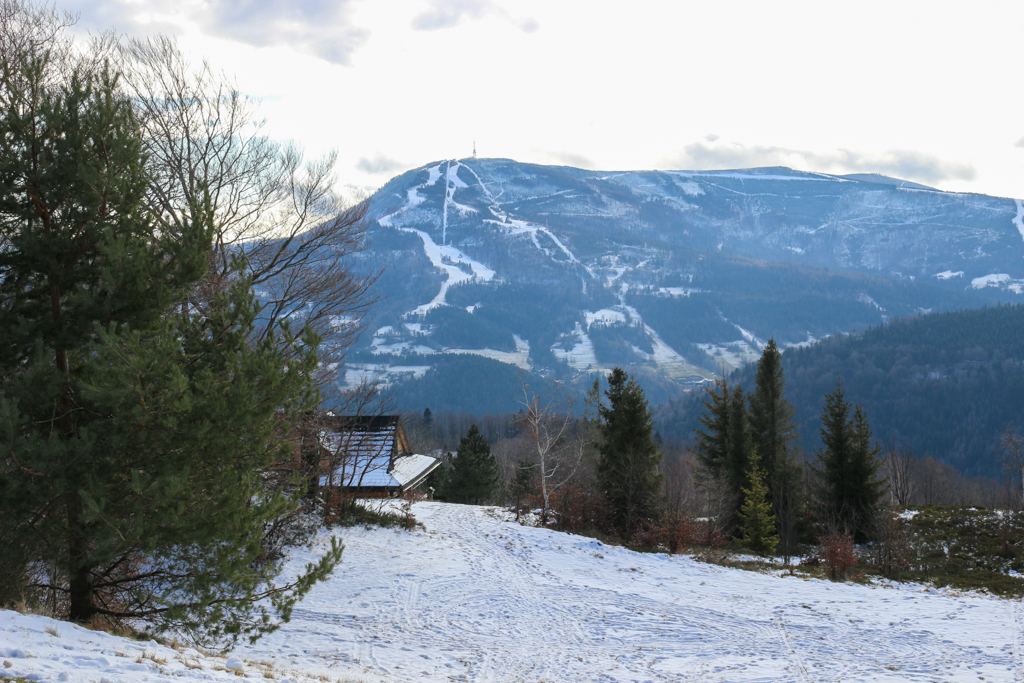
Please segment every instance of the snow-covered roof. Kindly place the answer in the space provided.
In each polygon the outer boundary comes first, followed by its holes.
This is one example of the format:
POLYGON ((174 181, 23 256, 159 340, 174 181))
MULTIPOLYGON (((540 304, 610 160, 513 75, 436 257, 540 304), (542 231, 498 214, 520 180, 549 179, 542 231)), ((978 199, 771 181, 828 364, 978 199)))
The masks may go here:
POLYGON ((367 487, 408 488, 416 485, 438 464, 438 459, 423 455, 410 454, 398 416, 368 416, 346 417, 334 417, 320 433, 320 443, 329 454, 334 469, 330 477, 321 477, 321 485, 353 487, 367 487))
POLYGON ((440 460, 430 456, 419 454, 413 454, 396 459, 390 475, 404 487, 411 487, 417 484, 439 465, 440 460))
MULTIPOLYGON (((352 487, 376 487, 411 488, 423 480, 440 462, 437 458, 419 454, 413 454, 396 458, 392 466, 389 455, 381 455, 371 458, 353 458, 342 463, 331 478, 330 485, 352 487)), ((328 477, 321 477, 321 486, 328 484, 328 477)))

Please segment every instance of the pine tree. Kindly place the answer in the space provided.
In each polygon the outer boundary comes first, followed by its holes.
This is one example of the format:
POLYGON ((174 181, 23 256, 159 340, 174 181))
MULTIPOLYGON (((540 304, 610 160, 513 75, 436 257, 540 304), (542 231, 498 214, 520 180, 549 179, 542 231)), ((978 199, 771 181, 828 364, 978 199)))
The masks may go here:
POLYGON ((753 448, 747 413, 745 393, 740 385, 730 391, 725 380, 715 381, 719 391, 708 389, 710 400, 703 401, 709 412, 699 418, 707 431, 697 430, 695 449, 698 461, 703 470, 704 485, 716 487, 723 492, 724 504, 722 523, 725 529, 734 527, 743 497, 743 488, 746 484, 753 448))
POLYGON ((772 554, 780 541, 776 532, 776 525, 771 503, 768 499, 768 491, 765 481, 765 476, 759 465, 759 459, 755 456, 752 460, 748 473, 749 487, 743 488, 744 500, 739 512, 739 531, 741 542, 756 553, 763 555, 772 554))
POLYGON ((653 439, 652 417, 644 394, 639 385, 620 368, 615 368, 609 377, 606 393, 609 406, 599 405, 600 427, 599 459, 597 466, 598 486, 610 508, 610 521, 613 527, 622 531, 627 539, 636 532, 645 528, 656 517, 662 476, 656 471, 662 455, 653 439))
POLYGON ((715 388, 707 387, 708 398, 703 400, 706 412, 698 418, 705 430, 695 429, 695 454, 705 476, 720 480, 725 476, 728 461, 731 407, 730 393, 727 382, 724 378, 721 380, 715 379, 715 388))
POLYGON ((497 465, 488 444, 474 423, 467 433, 460 441, 446 490, 446 500, 467 504, 482 504, 491 500, 499 484, 497 465))
POLYGON ((748 483, 748 477, 753 457, 753 448, 747 411, 745 394, 741 386, 737 385, 733 392, 730 407, 728 450, 727 468, 726 473, 730 488, 737 496, 737 506, 742 498, 742 490, 748 483))
POLYGON ((817 477, 818 512, 825 526, 837 527, 832 531, 849 533, 858 542, 862 542, 869 537, 880 500, 884 494, 884 483, 877 479, 880 448, 871 445, 871 432, 863 407, 857 406, 851 419, 850 404, 845 400, 842 384, 837 382, 836 390, 826 395, 821 420, 822 449, 816 452, 819 464, 815 470, 817 477))
POLYGON ((309 380, 317 362, 315 336, 298 339, 288 333, 249 345, 258 311, 247 280, 239 275, 200 318, 178 304, 203 275, 212 237, 209 200, 190 211, 197 220, 173 234, 155 230, 141 202, 148 180, 143 169, 140 134, 128 102, 118 94, 115 74, 72 68, 70 77, 54 82, 46 51, 0 56, 0 312, 6 343, 0 346, 0 535, 6 562, 21 563, 38 589, 68 596, 70 619, 84 623, 98 616, 144 620, 157 629, 173 628, 205 640, 229 641, 274 630, 273 614, 285 619, 295 601, 340 560, 340 544, 289 586, 273 584, 280 566, 264 559, 263 526, 294 509, 296 501, 264 486, 259 471, 287 452, 280 425, 298 411, 312 409, 318 397, 309 380))
POLYGON ((796 524, 797 512, 801 504, 801 468, 796 459, 795 446, 797 438, 796 426, 793 421, 794 409, 784 396, 785 383, 780 353, 774 339, 770 339, 758 364, 754 391, 749 400, 750 428, 754 448, 760 456, 766 476, 766 481, 784 550, 791 551, 798 542, 796 524))

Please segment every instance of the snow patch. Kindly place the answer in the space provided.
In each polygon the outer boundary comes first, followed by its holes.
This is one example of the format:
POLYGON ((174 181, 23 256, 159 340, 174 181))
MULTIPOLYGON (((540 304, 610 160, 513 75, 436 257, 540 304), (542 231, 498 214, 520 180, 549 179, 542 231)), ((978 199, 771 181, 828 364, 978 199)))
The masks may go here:
POLYGON ((423 243, 425 253, 434 267, 444 270, 447 274, 447 278, 442 284, 439 292, 430 302, 419 306, 412 311, 412 315, 423 315, 433 308, 446 304, 446 294, 450 286, 476 278, 483 281, 490 281, 496 276, 495 271, 469 257, 455 247, 437 245, 426 232, 412 228, 400 228, 405 232, 413 233, 420 237, 423 243), (471 268, 472 276, 457 265, 466 264, 471 268))
POLYGON ((623 323, 626 322, 626 315, 620 311, 612 309, 602 309, 595 312, 588 311, 584 311, 587 329, 589 331, 590 326, 596 322, 607 324, 623 323))
POLYGON ((692 294, 702 292, 703 290, 694 288, 678 287, 659 287, 655 294, 661 296, 665 296, 675 298, 683 298, 688 297, 692 294))
POLYGON ((964 277, 964 271, 955 271, 947 270, 934 275, 937 279, 942 280, 948 280, 955 277, 964 277))
POLYGON ((517 349, 511 352, 491 349, 446 349, 440 353, 448 354, 475 355, 488 358, 509 364, 515 365, 520 368, 526 370, 533 369, 529 358, 530 346, 528 341, 523 339, 517 335, 512 335, 517 349))
POLYGON ((878 310, 883 312, 886 310, 878 304, 871 296, 866 293, 861 292, 858 296, 858 301, 872 306, 878 310))
POLYGON ((748 363, 757 361, 761 357, 762 349, 755 347, 745 339, 721 344, 703 343, 695 344, 715 360, 716 364, 723 366, 726 372, 739 368, 748 363))
POLYGON ((418 379, 424 376, 431 366, 391 366, 387 364, 347 364, 345 368, 345 387, 351 389, 364 385, 377 385, 382 388, 390 386, 395 383, 412 379, 418 379))
POLYGON ((998 286, 1010 282, 1012 278, 1007 274, 1003 273, 1001 274, 992 274, 972 279, 971 284, 974 289, 980 289, 991 286, 998 286))
MULTIPOLYGON (((596 352, 592 342, 578 321, 572 333, 563 337, 574 341, 573 347, 567 350, 564 347, 564 341, 557 342, 550 347, 552 354, 559 360, 565 361, 572 368, 578 370, 585 370, 595 367, 597 363, 596 352)), ((589 316, 588 318, 588 330, 589 328, 589 316)))
POLYGON ((499 213, 499 219, 486 219, 482 222, 496 225, 511 235, 528 234, 538 250, 543 251, 546 255, 551 256, 551 251, 542 245, 537 237, 538 233, 542 233, 548 237, 568 259, 571 263, 580 263, 577 258, 547 227, 533 224, 523 220, 509 218, 505 213, 499 213))

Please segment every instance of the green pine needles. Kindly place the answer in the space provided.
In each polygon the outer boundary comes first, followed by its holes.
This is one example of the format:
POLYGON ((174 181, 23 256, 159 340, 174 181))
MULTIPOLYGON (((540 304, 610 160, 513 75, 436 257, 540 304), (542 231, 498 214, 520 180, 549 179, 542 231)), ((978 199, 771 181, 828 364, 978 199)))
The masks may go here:
POLYGON ((289 453, 285 433, 290 417, 319 403, 311 378, 318 362, 318 338, 313 333, 293 334, 286 325, 254 342, 258 309, 240 262, 231 281, 209 289, 202 312, 184 302, 203 277, 214 232, 209 198, 190 208, 193 219, 173 234, 157 230, 142 201, 148 185, 140 130, 114 73, 65 63, 69 77, 60 77, 44 42, 25 53, 0 58, 0 320, 5 339, 0 354, 0 577, 55 603, 74 621, 127 620, 192 634, 197 641, 222 644, 272 631, 311 586, 331 573, 343 551, 337 543, 298 577, 278 584, 279 563, 265 560, 263 528, 297 508, 296 496, 266 486, 260 472, 289 453))
POLYGON ((768 488, 765 482, 765 475, 758 463, 759 459, 755 454, 751 467, 748 472, 749 487, 743 488, 744 500, 739 512, 739 533, 741 542, 753 551, 761 555, 771 555, 779 544, 779 537, 776 533, 775 513, 769 500, 768 488))
POLYGON ((887 489, 886 482, 879 478, 878 473, 881 462, 878 458, 880 448, 872 443, 872 433, 862 406, 856 406, 851 417, 851 404, 845 400, 842 384, 837 381, 836 390, 826 395, 821 417, 822 425, 821 430, 822 448, 816 451, 818 465, 815 469, 819 522, 834 533, 842 532, 851 535, 858 544, 873 536, 879 504, 887 489))
POLYGON ((659 514, 662 476, 657 470, 661 457, 660 449, 653 439, 652 416, 643 391, 636 381, 620 368, 616 367, 608 377, 608 387, 605 393, 609 405, 598 405, 600 441, 598 447, 597 478, 598 486, 609 508, 609 518, 613 527, 621 531, 626 539, 631 539, 636 532, 643 531, 651 526, 659 514))
POLYGON ((490 502, 496 493, 499 483, 497 465, 489 445, 474 423, 460 441, 455 458, 441 497, 452 502, 468 504, 482 504, 490 502))

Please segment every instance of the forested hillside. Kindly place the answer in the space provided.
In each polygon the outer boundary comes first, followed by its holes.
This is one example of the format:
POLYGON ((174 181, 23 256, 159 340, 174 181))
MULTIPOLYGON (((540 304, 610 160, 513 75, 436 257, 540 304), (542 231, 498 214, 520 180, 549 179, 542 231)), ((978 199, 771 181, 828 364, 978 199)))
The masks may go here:
MULTIPOLYGON (((864 405, 876 438, 885 443, 894 438, 920 456, 930 455, 957 468, 962 474, 992 476, 1000 473, 1000 437, 1008 425, 1019 432, 1024 423, 1024 305, 1016 305, 925 315, 894 320, 859 334, 835 336, 809 347, 790 349, 783 354, 787 398, 793 403, 807 453, 818 446, 822 397, 842 380, 849 401, 864 405)), ((662 434, 690 440, 703 406, 704 391, 697 390, 664 404, 655 417, 662 434)), ((751 389, 756 368, 752 365, 729 376, 729 384, 751 389)))

